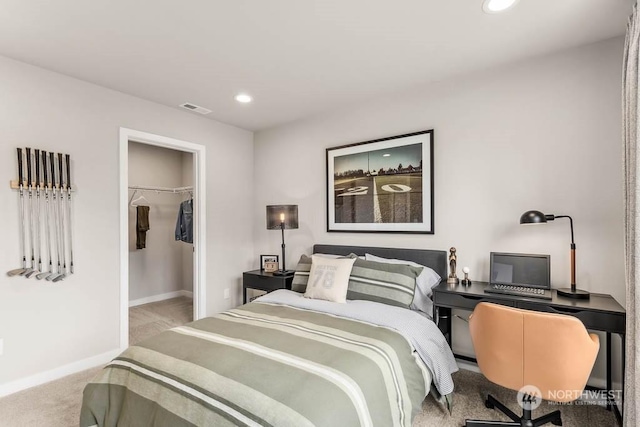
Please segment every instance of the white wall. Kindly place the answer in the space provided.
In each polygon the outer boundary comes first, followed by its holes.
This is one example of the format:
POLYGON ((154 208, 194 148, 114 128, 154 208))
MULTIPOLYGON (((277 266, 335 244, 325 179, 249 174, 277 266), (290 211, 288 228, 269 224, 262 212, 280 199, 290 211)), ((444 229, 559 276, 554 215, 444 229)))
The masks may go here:
POLYGON ((252 216, 253 152, 252 133, 189 113, 163 106, 5 58, 0 58, 0 170, 3 174, 4 189, 0 193, 0 204, 3 208, 3 220, 0 224, 0 272, 20 266, 17 194, 8 188, 8 180, 17 178, 15 148, 29 146, 71 154, 73 180, 78 189, 74 202, 75 276, 56 284, 0 276, 0 338, 4 339, 4 355, 0 357, 0 389, 10 387, 15 381, 117 349, 119 345, 119 127, 125 127, 205 145, 207 149, 207 188, 211 195, 207 200, 207 259, 208 275, 206 308, 209 315, 241 303, 241 272, 253 267, 252 216), (232 299, 223 300, 223 288, 232 288, 232 299), (232 175, 234 186, 227 182, 232 175))
MULTIPOLYGON (((193 254, 194 256, 193 248, 194 248, 193 244, 189 244, 184 242, 179 242, 180 244, 183 269, 182 272, 182 277, 183 289, 190 292, 193 292, 193 254)), ((189 153, 182 153, 182 186, 193 186, 193 154, 189 153)), ((187 196, 183 197, 185 201, 187 196)), ((241 299, 237 302, 240 303, 241 299)))
MULTIPOLYGON (((524 227, 517 223, 521 214, 530 209, 538 209, 546 213, 567 214, 574 217, 577 249, 577 284, 583 289, 611 294, 624 305, 624 290, 620 88, 623 40, 618 38, 600 43, 444 81, 336 111, 326 115, 259 132, 255 136, 254 266, 260 253, 278 253, 279 236, 265 229, 264 206, 268 204, 299 204, 300 229, 287 232, 288 258, 293 268, 300 254, 309 253, 314 243, 442 249, 456 246, 459 266, 470 266, 472 280, 487 280, 489 272, 489 251, 551 254, 553 287, 567 286, 569 279, 569 223, 560 219, 546 226, 524 227), (435 235, 326 233, 326 203, 325 148, 417 131, 435 129, 435 235)), ((455 347, 471 353, 471 346, 464 333, 458 333, 455 347)))
MULTIPOLYGON (((191 260, 183 259, 183 247, 192 248, 192 245, 175 240, 175 226, 180 203, 187 195, 166 193, 138 192, 135 197, 144 196, 150 207, 149 215, 150 229, 146 234, 146 249, 136 249, 137 234, 136 229, 137 212, 134 206, 129 208, 129 300, 133 301, 163 294, 184 290, 192 291, 192 281, 185 282, 184 270, 192 271, 193 265, 191 260)), ((191 185, 193 180, 189 179, 189 184, 184 184, 183 156, 191 160, 193 154, 129 141, 129 170, 128 175, 130 185, 166 187, 171 188, 191 185)), ((128 195, 133 196, 133 190, 128 195)))

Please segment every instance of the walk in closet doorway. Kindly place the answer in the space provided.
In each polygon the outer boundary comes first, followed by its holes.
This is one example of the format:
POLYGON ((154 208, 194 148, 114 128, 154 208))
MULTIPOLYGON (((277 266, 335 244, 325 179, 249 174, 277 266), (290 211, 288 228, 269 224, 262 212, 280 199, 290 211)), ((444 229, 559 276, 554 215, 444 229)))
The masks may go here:
POLYGON ((120 149, 121 233, 121 347, 126 347, 169 328, 181 325, 204 316, 204 287, 204 265, 202 253, 205 237, 203 226, 204 147, 198 145, 125 129, 121 129, 120 149))

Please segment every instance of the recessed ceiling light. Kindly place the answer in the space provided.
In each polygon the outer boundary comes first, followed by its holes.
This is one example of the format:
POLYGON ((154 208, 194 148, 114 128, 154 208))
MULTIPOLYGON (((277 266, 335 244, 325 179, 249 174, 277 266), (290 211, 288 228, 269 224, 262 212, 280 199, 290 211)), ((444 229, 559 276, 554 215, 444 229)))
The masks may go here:
POLYGON ((484 0, 483 4, 483 8, 484 12, 491 14, 505 11, 510 8, 514 6, 519 0, 484 0))
POLYGON ((252 102, 253 98, 249 95, 244 93, 240 93, 235 96, 235 100, 241 103, 248 103, 252 102))
POLYGON ((387 153, 382 155, 384 156, 382 157, 389 157, 392 155, 387 153))

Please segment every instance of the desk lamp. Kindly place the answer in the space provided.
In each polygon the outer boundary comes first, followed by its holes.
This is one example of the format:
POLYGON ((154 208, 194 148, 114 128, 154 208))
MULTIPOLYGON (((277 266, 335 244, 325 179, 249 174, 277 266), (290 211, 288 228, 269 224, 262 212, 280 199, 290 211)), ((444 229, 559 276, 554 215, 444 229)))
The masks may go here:
POLYGON ((270 205, 266 207, 266 212, 267 230, 273 230, 280 229, 282 233, 282 242, 281 246, 282 250, 282 263, 280 269, 272 274, 278 276, 291 274, 295 271, 291 270, 286 270, 285 257, 285 246, 284 229, 298 229, 298 205, 270 205))
POLYGON ((557 218, 568 218, 570 222, 571 238, 571 287, 557 289, 557 295, 577 299, 589 299, 590 293, 587 291, 576 288, 575 274, 576 270, 575 263, 575 254, 576 246, 574 240, 573 221, 571 217, 567 215, 563 215, 543 214, 542 212, 535 210, 530 210, 521 215, 520 224, 535 224, 546 223, 554 220, 557 218))

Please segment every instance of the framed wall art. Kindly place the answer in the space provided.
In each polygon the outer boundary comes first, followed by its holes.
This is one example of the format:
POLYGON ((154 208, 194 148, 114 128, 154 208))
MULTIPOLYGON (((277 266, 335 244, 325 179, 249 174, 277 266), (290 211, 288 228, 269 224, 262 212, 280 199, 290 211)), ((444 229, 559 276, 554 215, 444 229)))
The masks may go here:
POLYGON ((270 262, 271 263, 278 263, 279 261, 279 256, 277 255, 260 255, 260 269, 265 271, 266 263, 270 262))
POLYGON ((433 130, 412 133, 326 149, 327 171, 327 232, 382 232, 434 234, 433 154, 434 146, 433 130))

